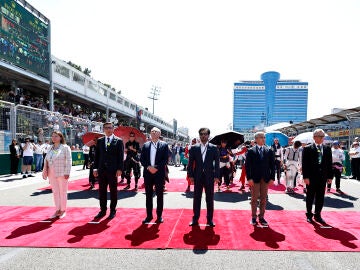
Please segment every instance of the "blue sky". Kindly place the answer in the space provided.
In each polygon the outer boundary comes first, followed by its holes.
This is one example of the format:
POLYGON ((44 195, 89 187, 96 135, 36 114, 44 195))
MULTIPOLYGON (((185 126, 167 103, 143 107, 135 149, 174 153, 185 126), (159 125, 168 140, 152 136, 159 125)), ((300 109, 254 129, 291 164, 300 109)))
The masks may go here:
POLYGON ((331 113, 333 107, 350 108, 358 106, 360 55, 359 51, 360 1, 306 0, 256 0, 248 1, 236 0, 208 1, 200 0, 134 0, 130 1, 116 0, 97 1, 93 0, 28 0, 31 4, 51 20, 52 32, 52 54, 62 59, 90 68, 95 79, 108 83, 117 89, 121 89, 124 96, 152 111, 152 101, 147 98, 153 85, 161 87, 160 99, 155 102, 155 113, 167 121, 177 118, 179 126, 189 126, 191 135, 195 134, 200 126, 207 126, 215 133, 225 129, 232 121, 232 109, 233 83, 240 80, 259 80, 261 73, 272 70, 280 73, 283 80, 296 79, 309 82, 308 119, 331 113))

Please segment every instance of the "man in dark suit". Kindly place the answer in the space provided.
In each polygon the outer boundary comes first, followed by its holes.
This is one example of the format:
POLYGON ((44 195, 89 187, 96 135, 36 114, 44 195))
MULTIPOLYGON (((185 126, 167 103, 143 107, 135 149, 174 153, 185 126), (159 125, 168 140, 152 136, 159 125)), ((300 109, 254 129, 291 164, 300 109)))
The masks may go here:
POLYGON ((255 135, 255 139, 256 145, 249 149, 246 157, 245 166, 247 175, 248 183, 251 189, 251 207, 252 215, 251 224, 256 226, 258 198, 260 198, 260 212, 258 216, 260 224, 264 226, 268 225, 267 221, 264 218, 267 197, 268 191, 268 186, 273 184, 275 176, 274 153, 271 149, 265 146, 265 136, 264 132, 256 132, 255 135))
POLYGON ((332 154, 330 146, 323 145, 325 133, 322 129, 317 129, 313 131, 314 143, 305 147, 303 151, 302 160, 302 170, 304 182, 307 186, 306 201, 306 206, 307 214, 306 212, 307 222, 312 223, 312 217, 314 216, 315 221, 325 224, 325 222, 321 216, 321 211, 323 207, 326 182, 331 183, 333 177, 332 162, 332 154), (312 213, 312 206, 315 198, 315 214, 312 213))
POLYGON ((152 140, 147 142, 142 146, 140 161, 144 169, 143 173, 146 196, 146 217, 143 221, 143 223, 149 223, 153 218, 152 212, 153 208, 153 189, 154 185, 157 198, 157 207, 156 211, 157 215, 156 223, 161 223, 164 221, 162 216, 163 208, 163 196, 165 180, 165 168, 167 164, 169 153, 169 148, 167 143, 163 141, 159 140, 161 132, 157 127, 153 127, 150 134, 152 140))
POLYGON ((203 189, 205 189, 207 209, 207 224, 212 227, 216 226, 213 221, 214 203, 214 182, 219 183, 219 153, 216 146, 208 142, 210 133, 209 128, 202 128, 199 130, 200 144, 193 145, 189 151, 188 174, 191 182, 194 183, 194 188, 193 211, 194 215, 192 220, 189 225, 191 226, 195 226, 199 225, 198 221, 200 216, 201 206, 201 200, 203 189))
POLYGON ((98 177, 99 186, 99 190, 100 212, 95 217, 95 219, 99 219, 106 215, 107 205, 107 186, 109 186, 110 192, 110 214, 107 219, 112 219, 116 216, 117 196, 117 179, 121 174, 123 169, 124 151, 124 147, 122 139, 114 135, 114 125, 110 122, 106 122, 103 126, 105 136, 97 140, 97 143, 93 168, 94 177, 98 177))

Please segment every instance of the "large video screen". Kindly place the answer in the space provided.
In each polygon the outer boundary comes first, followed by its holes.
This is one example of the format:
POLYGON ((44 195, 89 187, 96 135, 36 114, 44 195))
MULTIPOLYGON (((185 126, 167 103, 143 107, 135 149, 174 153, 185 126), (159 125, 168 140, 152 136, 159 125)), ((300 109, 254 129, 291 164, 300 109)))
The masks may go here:
POLYGON ((16 1, 8 0, 0 0, 0 58, 22 68, 30 71, 48 79, 49 77, 49 61, 50 57, 49 48, 49 25, 41 20, 18 3, 16 1))

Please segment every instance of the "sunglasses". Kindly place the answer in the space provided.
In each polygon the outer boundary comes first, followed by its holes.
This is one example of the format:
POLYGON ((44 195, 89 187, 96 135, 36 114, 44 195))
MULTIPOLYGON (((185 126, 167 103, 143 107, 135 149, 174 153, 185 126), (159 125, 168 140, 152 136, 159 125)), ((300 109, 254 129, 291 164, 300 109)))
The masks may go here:
POLYGON ((200 136, 206 136, 210 134, 207 133, 199 133, 200 136))

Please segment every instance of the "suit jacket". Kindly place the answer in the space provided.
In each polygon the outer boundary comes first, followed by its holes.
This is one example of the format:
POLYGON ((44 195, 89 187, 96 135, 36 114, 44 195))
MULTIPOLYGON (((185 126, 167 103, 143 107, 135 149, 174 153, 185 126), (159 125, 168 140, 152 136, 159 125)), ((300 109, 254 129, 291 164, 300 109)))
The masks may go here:
POLYGON ((259 183, 262 178, 267 184, 271 180, 275 178, 275 163, 274 152, 269 148, 263 145, 263 159, 260 155, 257 150, 257 145, 248 150, 246 157, 245 165, 247 177, 247 179, 252 179, 255 183, 259 183))
POLYGON ((322 145, 323 150, 322 157, 322 161, 320 165, 318 162, 318 150, 315 143, 307 146, 303 149, 302 158, 302 166, 303 178, 315 179, 322 179, 324 180, 333 178, 332 161, 332 156, 331 147, 324 145, 322 145))
POLYGON ((46 155, 44 167, 43 169, 44 175, 48 176, 48 171, 50 167, 55 170, 55 176, 58 177, 66 175, 70 175, 71 170, 72 162, 71 150, 69 146, 65 144, 60 144, 59 148, 56 152, 52 151, 53 147, 53 145, 50 149, 47 155, 46 155))
POLYGON ((219 152, 217 147, 209 142, 206 152, 205 158, 204 162, 202 158, 201 148, 200 144, 192 145, 189 152, 188 173, 189 177, 193 177, 195 182, 200 180, 202 174, 204 174, 206 179, 213 182, 214 178, 219 178, 219 152))
MULTIPOLYGON (((169 148, 167 143, 159 140, 158 142, 155 159, 155 165, 158 170, 155 174, 155 177, 159 179, 160 181, 164 181, 165 179, 165 168, 167 164, 168 160, 169 152, 169 148)), ((151 143, 153 142, 149 141, 143 145, 141 152, 140 161, 142 165, 144 168, 143 173, 144 179, 148 178, 151 174, 147 169, 148 166, 151 166, 150 155, 151 143)))
POLYGON ((107 148, 105 145, 105 136, 97 140, 95 152, 95 157, 93 169, 97 169, 99 173, 106 171, 112 173, 116 173, 117 170, 123 170, 124 162, 124 145, 122 139, 116 136, 114 136, 109 146, 107 148))
MULTIPOLYGON (((10 157, 14 159, 16 158, 20 158, 18 157, 17 156, 17 152, 15 146, 16 145, 11 144, 9 145, 10 153, 10 157)), ((19 149, 19 154, 21 154, 21 146, 18 145, 19 149)))

